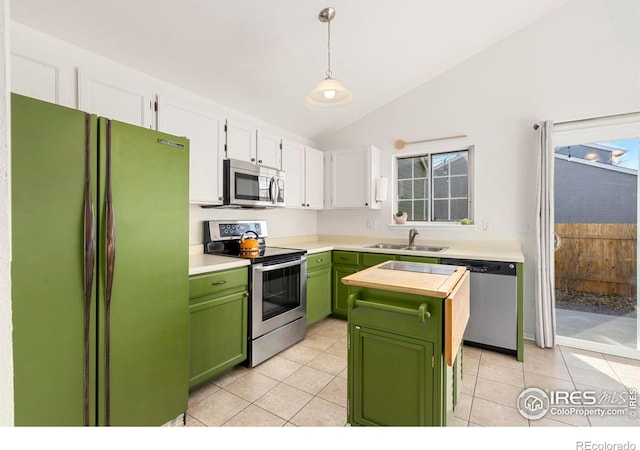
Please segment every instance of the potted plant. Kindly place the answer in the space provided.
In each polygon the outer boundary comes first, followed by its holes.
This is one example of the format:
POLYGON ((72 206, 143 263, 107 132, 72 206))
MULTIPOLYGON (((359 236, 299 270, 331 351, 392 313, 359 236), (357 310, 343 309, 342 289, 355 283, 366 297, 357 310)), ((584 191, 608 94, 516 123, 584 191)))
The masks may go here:
POLYGON ((398 211, 393 217, 396 224, 405 224, 408 216, 406 212, 398 211))

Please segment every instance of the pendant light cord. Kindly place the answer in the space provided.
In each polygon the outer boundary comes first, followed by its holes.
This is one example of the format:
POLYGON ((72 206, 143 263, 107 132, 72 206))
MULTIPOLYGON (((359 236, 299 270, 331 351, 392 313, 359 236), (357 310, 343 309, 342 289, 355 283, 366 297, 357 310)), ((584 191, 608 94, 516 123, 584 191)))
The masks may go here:
POLYGON ((328 30, 328 40, 327 38, 328 44, 328 69, 326 73, 327 77, 327 78, 331 78, 332 73, 331 68, 331 53, 330 40, 331 36, 330 27, 331 19, 327 20, 328 30))

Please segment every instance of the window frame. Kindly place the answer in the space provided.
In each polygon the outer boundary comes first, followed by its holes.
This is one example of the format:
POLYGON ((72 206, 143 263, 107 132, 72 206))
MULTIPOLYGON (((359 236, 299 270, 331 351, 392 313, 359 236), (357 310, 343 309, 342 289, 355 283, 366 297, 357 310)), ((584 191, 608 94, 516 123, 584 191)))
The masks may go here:
POLYGON ((467 229, 475 229, 475 225, 462 225, 457 221, 432 221, 433 207, 434 181, 432 163, 432 156, 440 154, 453 153, 466 151, 468 156, 468 218, 474 220, 475 214, 474 203, 475 187, 475 148, 472 144, 462 146, 442 147, 424 148, 419 150, 397 153, 392 155, 392 215, 398 211, 398 160, 404 158, 421 157, 429 157, 429 220, 425 221, 411 221, 407 220, 405 224, 397 224, 391 223, 389 227, 441 227, 450 228, 463 227, 467 229))

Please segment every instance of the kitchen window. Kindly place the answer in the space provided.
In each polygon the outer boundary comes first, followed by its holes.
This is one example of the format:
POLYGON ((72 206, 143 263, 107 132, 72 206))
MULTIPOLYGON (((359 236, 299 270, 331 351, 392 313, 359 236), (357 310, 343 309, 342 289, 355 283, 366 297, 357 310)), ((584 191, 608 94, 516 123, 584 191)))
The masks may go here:
POLYGON ((472 213, 471 200, 471 179, 470 148, 453 151, 425 153, 403 156, 396 156, 396 167, 397 193, 395 201, 397 211, 407 213, 407 222, 458 222, 464 219, 471 219, 472 213))

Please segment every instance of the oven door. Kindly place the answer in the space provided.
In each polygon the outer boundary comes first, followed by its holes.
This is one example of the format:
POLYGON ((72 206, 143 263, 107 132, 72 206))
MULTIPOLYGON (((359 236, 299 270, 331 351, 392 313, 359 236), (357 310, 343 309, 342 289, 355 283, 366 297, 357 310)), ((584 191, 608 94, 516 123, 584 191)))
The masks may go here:
POLYGON ((305 254, 298 259, 284 262, 269 261, 252 265, 252 275, 251 338, 254 339, 276 329, 297 319, 306 318, 306 291, 307 269, 307 258, 305 254))

